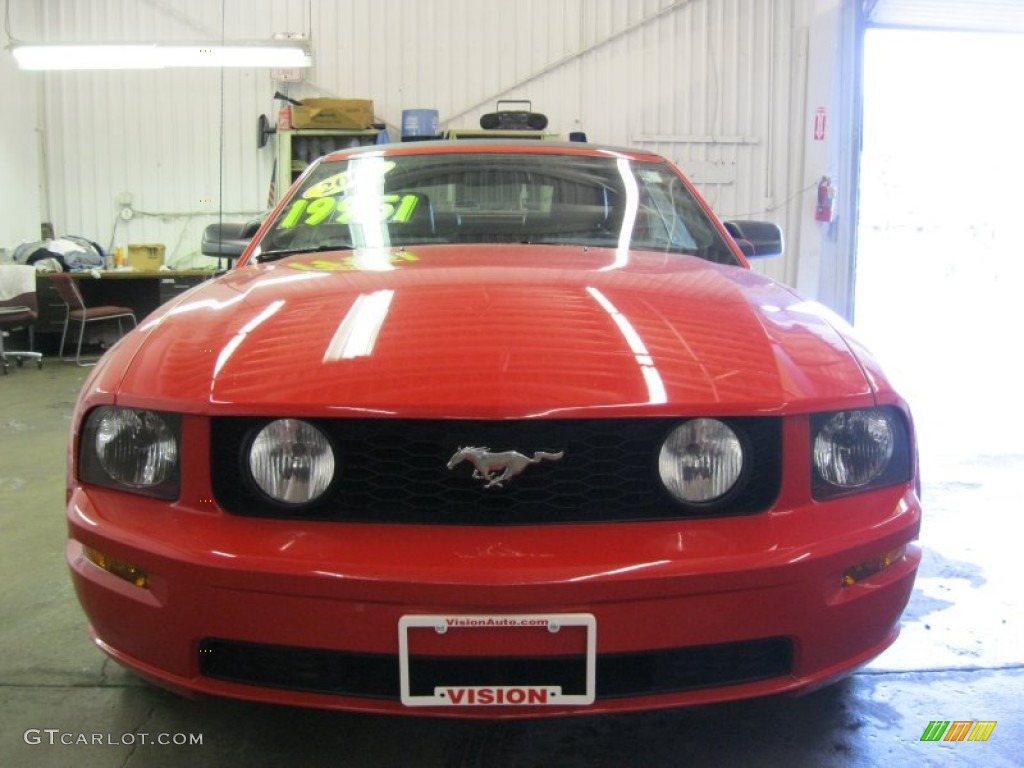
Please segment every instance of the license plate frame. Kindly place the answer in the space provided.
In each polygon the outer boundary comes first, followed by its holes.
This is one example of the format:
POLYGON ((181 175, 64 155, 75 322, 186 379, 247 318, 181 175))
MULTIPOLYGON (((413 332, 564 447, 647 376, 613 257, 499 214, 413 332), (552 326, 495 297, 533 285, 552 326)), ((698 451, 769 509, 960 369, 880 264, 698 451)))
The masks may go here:
POLYGON ((450 615, 441 614, 421 615, 402 615, 398 625, 400 688, 402 704, 409 707, 536 706, 588 706, 594 703, 596 695, 596 617, 587 613, 560 613, 554 614, 450 615), (452 686, 436 685, 432 695, 412 694, 411 689, 411 677, 410 630, 433 628, 438 635, 444 635, 450 628, 459 630, 515 628, 545 629, 555 634, 566 627, 582 627, 585 631, 585 691, 581 694, 563 694, 560 686, 537 681, 530 685, 518 685, 454 686, 461 694, 457 697, 451 695, 452 686))

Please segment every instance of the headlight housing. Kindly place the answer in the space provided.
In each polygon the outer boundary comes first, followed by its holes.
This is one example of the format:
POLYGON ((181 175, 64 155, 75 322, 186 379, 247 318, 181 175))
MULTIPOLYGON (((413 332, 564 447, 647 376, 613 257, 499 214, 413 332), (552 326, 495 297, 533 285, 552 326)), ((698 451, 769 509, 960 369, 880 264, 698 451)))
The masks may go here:
POLYGON ((337 462, 334 448, 326 434, 318 427, 308 421, 286 418, 272 421, 255 430, 249 442, 245 460, 249 476, 260 492, 274 502, 289 506, 307 506, 322 498, 335 480, 337 462))
POLYGON ((90 412, 85 421, 79 447, 79 478, 85 482, 165 499, 178 498, 180 488, 180 418, 177 414, 116 406, 101 406, 90 412))
POLYGON ((671 495, 681 502, 689 504, 703 504, 713 502, 723 497, 736 487, 744 468, 744 450, 739 436, 729 425, 716 419, 700 418, 687 421, 672 430, 662 444, 658 460, 658 470, 662 482, 671 495))
POLYGON ((813 494, 815 498, 829 498, 909 481, 911 464, 909 437, 905 421, 897 409, 886 407, 848 410, 817 415, 812 420, 813 494))

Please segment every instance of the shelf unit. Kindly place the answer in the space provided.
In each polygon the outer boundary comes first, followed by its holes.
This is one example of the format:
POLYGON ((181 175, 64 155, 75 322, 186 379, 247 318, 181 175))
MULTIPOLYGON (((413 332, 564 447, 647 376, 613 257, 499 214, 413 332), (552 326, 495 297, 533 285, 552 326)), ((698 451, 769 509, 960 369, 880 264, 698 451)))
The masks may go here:
POLYGON ((277 161, 275 196, 275 204, 311 162, 321 156, 341 149, 376 144, 379 131, 373 128, 362 130, 341 130, 297 129, 277 132, 277 161))

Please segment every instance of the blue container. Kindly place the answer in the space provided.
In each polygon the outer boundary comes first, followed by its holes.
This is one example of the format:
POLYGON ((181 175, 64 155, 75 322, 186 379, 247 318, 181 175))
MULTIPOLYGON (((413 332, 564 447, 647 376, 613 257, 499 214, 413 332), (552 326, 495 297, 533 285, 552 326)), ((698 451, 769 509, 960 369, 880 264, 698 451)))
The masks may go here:
POLYGON ((402 111, 402 141, 411 141, 437 138, 439 134, 439 115, 438 110, 424 109, 411 109, 402 111))

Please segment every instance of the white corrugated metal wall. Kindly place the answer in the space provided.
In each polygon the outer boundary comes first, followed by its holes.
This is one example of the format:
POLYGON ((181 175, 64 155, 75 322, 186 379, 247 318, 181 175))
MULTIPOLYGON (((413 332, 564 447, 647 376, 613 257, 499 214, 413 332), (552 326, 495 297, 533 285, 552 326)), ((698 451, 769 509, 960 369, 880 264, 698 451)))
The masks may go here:
MULTIPOLYGON (((553 131, 585 130, 592 141, 651 148, 679 162, 722 215, 770 218, 785 226, 792 255, 801 229, 800 191, 814 181, 803 177, 808 31, 816 0, 307 0, 70 0, 43 0, 36 29, 26 0, 11 0, 12 33, 19 39, 55 41, 268 39, 276 32, 308 32, 312 39, 314 65, 305 82, 289 87, 292 97, 327 95, 372 98, 395 138, 403 108, 437 108, 446 127, 473 127, 498 99, 527 99, 548 116, 553 131)), ((256 149, 256 117, 273 114, 275 85, 266 71, 79 72, 26 75, 43 79, 49 216, 60 232, 87 235, 106 245, 111 238, 121 192, 132 193, 137 210, 160 215, 140 216, 124 225, 117 242, 165 242, 171 263, 182 263, 197 251, 201 230, 222 209, 230 215, 265 208, 274 148, 256 149)), ((794 257, 758 267, 792 284, 797 280, 794 257)))

